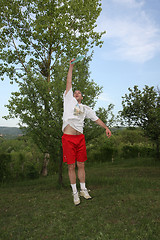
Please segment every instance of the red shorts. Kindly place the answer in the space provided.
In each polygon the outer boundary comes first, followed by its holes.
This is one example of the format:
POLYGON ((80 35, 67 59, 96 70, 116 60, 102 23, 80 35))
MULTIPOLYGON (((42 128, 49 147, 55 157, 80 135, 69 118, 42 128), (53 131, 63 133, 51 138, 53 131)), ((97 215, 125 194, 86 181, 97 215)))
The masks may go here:
POLYGON ((67 162, 67 164, 72 164, 76 162, 74 161, 83 162, 87 160, 86 146, 85 142, 85 138, 83 134, 79 135, 75 135, 63 134, 62 138, 63 156, 63 162, 67 162))

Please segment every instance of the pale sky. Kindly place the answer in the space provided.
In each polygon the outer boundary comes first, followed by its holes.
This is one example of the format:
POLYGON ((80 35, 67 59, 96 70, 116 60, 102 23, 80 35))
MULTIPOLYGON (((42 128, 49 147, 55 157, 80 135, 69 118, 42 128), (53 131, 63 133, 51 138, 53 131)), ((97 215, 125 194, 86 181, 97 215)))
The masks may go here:
MULTIPOLYGON (((108 104, 112 103, 115 105, 114 110, 114 114, 117 115, 117 112, 123 108, 121 107, 122 97, 127 93, 130 86, 132 89, 135 84, 141 89, 146 85, 151 86, 160 87, 160 14, 159 16, 160 8, 160 0, 102 0, 102 11, 97 23, 98 24, 97 31, 101 31, 106 30, 107 33, 103 36, 104 43, 102 48, 95 47, 93 59, 90 65, 91 77, 98 85, 103 86, 103 92, 100 96, 96 106, 96 110, 99 107, 103 107, 107 108, 108 104)), ((3 115, 7 115, 7 110, 4 106, 10 97, 11 92, 17 91, 16 84, 10 85, 8 80, 4 81, 0 81, 0 126, 10 126, 12 127, 17 126, 18 120, 14 119, 8 120, 1 119, 3 115)))

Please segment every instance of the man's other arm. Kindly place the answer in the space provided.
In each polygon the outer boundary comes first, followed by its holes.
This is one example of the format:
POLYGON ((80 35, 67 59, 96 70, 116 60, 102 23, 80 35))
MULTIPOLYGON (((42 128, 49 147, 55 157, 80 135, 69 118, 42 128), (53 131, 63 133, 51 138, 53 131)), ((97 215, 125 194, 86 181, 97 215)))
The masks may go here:
POLYGON ((111 132, 107 126, 105 125, 101 119, 97 119, 95 122, 100 126, 104 128, 106 130, 106 134, 108 138, 111 137, 111 132))

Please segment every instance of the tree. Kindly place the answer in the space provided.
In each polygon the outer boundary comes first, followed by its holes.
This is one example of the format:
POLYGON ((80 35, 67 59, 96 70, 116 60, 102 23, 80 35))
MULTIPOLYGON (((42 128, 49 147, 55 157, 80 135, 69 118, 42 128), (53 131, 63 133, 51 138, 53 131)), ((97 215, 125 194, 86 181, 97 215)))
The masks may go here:
POLYGON ((101 11, 101 5, 99 0, 75 0, 71 1, 67 0, 35 0, 31 1, 21 0, 2 0, 0 9, 1 11, 0 21, 1 37, 0 46, 1 50, 0 57, 2 61, 0 75, 7 74, 12 81, 15 80, 22 79, 26 75, 28 71, 27 67, 29 66, 36 76, 40 73, 48 83, 50 82, 50 78, 54 76, 54 70, 56 62, 61 62, 61 58, 65 56, 70 59, 72 57, 80 53, 86 54, 91 47, 95 46, 102 45, 101 37, 103 33, 98 33, 94 31, 96 21, 101 11))
POLYGON ((160 156, 159 152, 160 136, 160 93, 158 89, 156 90, 153 86, 151 87, 145 86, 142 91, 138 89, 138 86, 134 86, 134 89, 129 88, 130 93, 124 95, 122 103, 123 109, 120 113, 121 118, 127 125, 132 126, 138 126, 142 128, 145 132, 146 135, 150 137, 156 144, 157 148, 157 158, 159 158, 160 156))
MULTIPOLYGON (((62 103, 62 92, 64 91, 68 67, 65 62, 78 54, 86 54, 94 45, 102 47, 101 37, 103 33, 98 33, 94 30, 96 26, 96 21, 101 11, 101 5, 99 0, 76 0, 72 1, 66 0, 35 0, 31 1, 21 0, 8 0, 2 2, 0 9, 1 10, 0 23, 1 38, 0 45, 1 50, 0 55, 2 62, 0 65, 0 74, 3 81, 5 75, 9 76, 11 83, 15 80, 19 86, 19 92, 12 93, 12 96, 8 106, 9 114, 6 118, 19 117, 22 125, 26 124, 27 130, 45 155, 44 159, 48 158, 48 153, 53 156, 62 156, 61 149, 62 103)), ((98 96, 101 90, 93 81, 89 81, 88 61, 92 58, 86 57, 83 62, 78 64, 73 75, 74 80, 73 85, 75 84, 78 88, 80 84, 82 90, 86 96, 86 101, 90 106, 94 106, 94 98, 98 96)), ((61 167, 62 157, 59 163, 61 167)))

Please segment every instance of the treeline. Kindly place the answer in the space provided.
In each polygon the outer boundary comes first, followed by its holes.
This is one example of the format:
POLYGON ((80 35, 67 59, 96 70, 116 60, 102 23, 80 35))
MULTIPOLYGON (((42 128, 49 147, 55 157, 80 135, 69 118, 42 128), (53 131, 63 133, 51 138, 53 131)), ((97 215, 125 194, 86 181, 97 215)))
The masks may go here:
POLYGON ((104 133, 103 134, 97 138, 92 140, 87 146, 88 154, 88 158, 92 161, 97 161, 101 162, 110 161, 115 161, 118 159, 126 159, 141 157, 151 157, 155 158, 156 156, 156 145, 145 136, 143 131, 139 128, 125 128, 123 129, 118 129, 112 132, 112 136, 109 140, 104 133))
MULTIPOLYGON (((23 137, 19 137, 16 139, 5 139, 1 137, 0 140, 0 182, 3 182, 13 180, 33 179, 37 178, 41 175, 44 168, 43 163, 44 165, 44 153, 41 152, 39 148, 33 141, 30 137, 26 136, 21 136, 23 137)), ((47 172, 49 173, 47 174, 52 174, 57 173, 58 165, 58 161, 53 160, 55 161, 50 161, 49 167, 47 172)))
POLYGON ((25 136, 23 137, 19 137, 16 139, 9 139, 9 140, 1 138, 0 141, 0 181, 4 181, 12 179, 16 179, 16 180, 20 179, 29 178, 35 178, 39 176, 40 169, 41 163, 41 153, 37 146, 35 145, 31 139, 25 136))
MULTIPOLYGON (((126 161, 130 158, 150 157, 155 158, 156 154, 156 150, 154 144, 146 137, 141 129, 135 128, 126 128, 122 129, 116 129, 112 131, 112 136, 109 140, 104 133, 95 138, 87 142, 88 162, 103 162, 108 161, 113 162, 119 159, 126 159, 126 161)), ((0 181, 3 182, 13 180, 32 179, 37 178, 42 175, 43 164, 44 160, 43 158, 43 154, 38 147, 33 141, 30 137, 24 136, 16 139, 7 140, 7 139, 0 138, 0 181)), ((58 173, 59 160, 51 157, 47 165, 47 174, 51 175, 58 173)))

